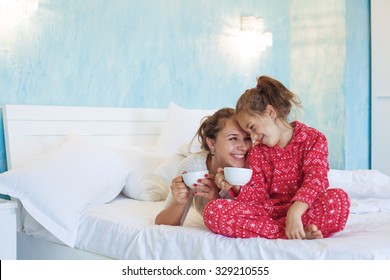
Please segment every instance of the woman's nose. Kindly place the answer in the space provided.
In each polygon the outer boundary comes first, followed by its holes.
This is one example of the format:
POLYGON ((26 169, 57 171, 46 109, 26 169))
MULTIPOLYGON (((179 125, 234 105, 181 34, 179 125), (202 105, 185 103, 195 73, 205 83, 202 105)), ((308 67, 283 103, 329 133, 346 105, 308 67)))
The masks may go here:
POLYGON ((251 145, 248 140, 244 139, 242 140, 238 143, 237 149, 240 151, 242 151, 247 152, 251 147, 251 145))

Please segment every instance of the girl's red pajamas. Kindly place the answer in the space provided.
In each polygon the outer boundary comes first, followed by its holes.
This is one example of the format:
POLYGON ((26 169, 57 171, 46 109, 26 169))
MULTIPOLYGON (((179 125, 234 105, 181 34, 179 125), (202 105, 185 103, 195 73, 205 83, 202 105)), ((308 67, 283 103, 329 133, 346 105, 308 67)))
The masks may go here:
MULTIPOLYGON (((248 156, 248 167, 253 170, 252 180, 246 185, 241 187, 240 193, 234 200, 218 199, 211 201, 206 207, 204 213, 204 221, 206 226, 214 232, 227 236, 245 238, 253 237, 276 238, 286 238, 285 234, 286 216, 288 208, 296 200, 308 203, 309 208, 302 217, 304 227, 314 223, 321 231, 324 237, 328 237, 333 233, 340 231, 344 228, 349 214, 350 202, 347 194, 342 189, 329 189, 328 174, 329 169, 327 140, 322 133, 299 122, 294 122, 294 133, 290 142, 285 148, 267 146, 259 144, 253 148, 248 156)), ((231 196, 235 194, 230 191, 231 196)))

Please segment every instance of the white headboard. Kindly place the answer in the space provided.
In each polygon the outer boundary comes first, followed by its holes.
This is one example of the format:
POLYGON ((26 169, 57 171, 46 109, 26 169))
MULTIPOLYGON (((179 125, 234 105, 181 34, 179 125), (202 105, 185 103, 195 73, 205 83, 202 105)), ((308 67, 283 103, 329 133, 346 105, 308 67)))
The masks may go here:
POLYGON ((74 134, 93 136, 95 140, 103 143, 120 144, 153 145, 156 142, 166 115, 167 109, 144 108, 124 108, 90 107, 53 106, 31 105, 6 105, 2 107, 7 163, 9 170, 32 158, 54 147, 60 143, 65 135, 73 133, 74 134))

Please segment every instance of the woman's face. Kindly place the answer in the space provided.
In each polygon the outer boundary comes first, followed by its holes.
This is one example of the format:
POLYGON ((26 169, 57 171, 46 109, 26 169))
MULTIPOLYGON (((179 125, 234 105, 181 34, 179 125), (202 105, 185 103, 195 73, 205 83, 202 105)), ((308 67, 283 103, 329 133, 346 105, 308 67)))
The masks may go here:
POLYGON ((249 134, 244 131, 239 125, 235 118, 233 117, 226 121, 224 128, 219 132, 215 140, 211 140, 211 146, 209 145, 210 148, 214 154, 213 160, 217 166, 222 167, 232 166, 233 167, 244 167, 246 162, 246 156, 251 146, 251 140, 249 134))

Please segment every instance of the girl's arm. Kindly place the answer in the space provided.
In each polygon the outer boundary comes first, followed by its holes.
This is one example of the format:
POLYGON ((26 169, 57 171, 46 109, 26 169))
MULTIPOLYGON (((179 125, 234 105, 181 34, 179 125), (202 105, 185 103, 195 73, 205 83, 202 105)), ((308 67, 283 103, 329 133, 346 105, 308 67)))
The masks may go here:
POLYGON ((300 239, 305 238, 306 234, 303 226, 301 217, 316 199, 319 193, 323 193, 329 186, 328 177, 329 166, 328 157, 328 146, 326 138, 322 133, 315 131, 317 133, 314 133, 308 137, 305 149, 307 152, 303 156, 302 169, 303 179, 300 187, 297 191, 292 200, 292 204, 287 212, 286 223, 286 236, 290 239, 300 239))
POLYGON ((311 205, 317 197, 319 193, 323 193, 329 187, 328 174, 329 169, 328 154, 328 146, 326 138, 322 133, 318 132, 318 134, 314 135, 316 137, 308 137, 306 148, 307 152, 303 157, 302 170, 303 178, 302 183, 300 187, 297 191, 292 200, 293 201, 299 201, 307 203, 310 207, 311 205))
POLYGON ((219 189, 228 191, 229 195, 232 197, 236 197, 238 196, 240 192, 241 186, 237 186, 231 185, 225 180, 224 171, 224 169, 222 168, 218 168, 217 173, 215 176, 214 182, 219 189))
POLYGON ((308 204, 304 202, 299 201, 295 201, 290 207, 287 213, 286 222, 286 228, 285 232, 288 239, 304 239, 306 235, 301 218, 302 216, 308 208, 308 204))

